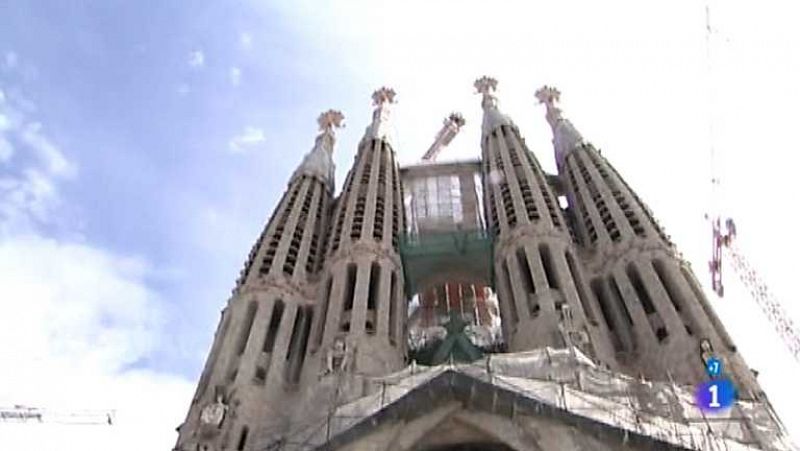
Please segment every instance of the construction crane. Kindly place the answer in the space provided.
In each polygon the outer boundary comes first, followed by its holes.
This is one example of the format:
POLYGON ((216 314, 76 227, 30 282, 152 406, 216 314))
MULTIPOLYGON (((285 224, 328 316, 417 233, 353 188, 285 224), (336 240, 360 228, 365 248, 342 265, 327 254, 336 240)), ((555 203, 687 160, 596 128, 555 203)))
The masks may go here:
POLYGON ((709 264, 712 280, 712 288, 719 297, 724 297, 724 286, 722 282, 722 260, 724 252, 728 255, 731 265, 741 281, 747 288, 752 296, 796 360, 800 361, 800 332, 787 312, 736 244, 736 229, 734 221, 730 218, 725 221, 725 230, 722 230, 719 217, 712 218, 713 248, 712 259, 709 264))
POLYGON ((114 425, 115 410, 94 410, 62 411, 19 405, 14 405, 10 407, 0 406, 0 422, 29 423, 27 422, 40 423, 50 423, 72 425, 114 425))
POLYGON ((460 129, 465 123, 463 116, 459 113, 454 112, 445 119, 443 126, 437 134, 433 143, 423 156, 421 160, 428 162, 436 161, 435 160, 439 152, 452 141, 452 139, 456 136, 460 129))
MULTIPOLYGON (((737 231, 733 219, 726 218, 723 229, 717 204, 718 194, 722 187, 715 163, 716 153, 714 148, 713 119, 709 121, 710 143, 710 165, 712 189, 711 194, 711 214, 707 215, 712 227, 712 256, 709 266, 713 291, 722 299, 725 293, 722 276, 723 258, 726 253, 734 271, 774 328, 796 360, 800 363, 800 332, 791 318, 738 246, 736 244, 737 231)), ((707 2, 705 10, 706 16, 706 32, 707 60, 710 82, 712 61, 711 56, 713 30, 710 18, 710 6, 707 2)), ((713 98, 709 101, 713 105, 713 98)))

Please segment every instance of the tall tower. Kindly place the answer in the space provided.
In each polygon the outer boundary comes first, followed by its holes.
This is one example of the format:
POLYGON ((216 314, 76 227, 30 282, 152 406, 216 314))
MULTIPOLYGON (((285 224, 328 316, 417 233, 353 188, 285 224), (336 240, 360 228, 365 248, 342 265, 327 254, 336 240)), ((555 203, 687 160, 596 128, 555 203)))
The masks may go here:
POLYGON ((344 347, 348 356, 349 370, 354 373, 370 375, 384 374, 404 367, 405 348, 403 325, 406 312, 403 291, 403 274, 399 254, 399 235, 404 226, 401 186, 395 157, 390 119, 390 109, 396 93, 387 87, 373 92, 374 111, 372 120, 359 144, 353 166, 349 172, 335 209, 332 233, 327 243, 328 263, 321 282, 323 288, 312 351, 344 347))
POLYGON ((549 346, 560 348, 566 346, 568 340, 608 365, 614 362, 604 325, 596 321, 597 314, 588 293, 585 276, 563 213, 539 163, 527 147, 518 129, 509 117, 500 112, 494 94, 497 84, 496 80, 484 76, 475 82, 475 87, 482 96, 483 119, 481 143, 483 166, 483 190, 488 224, 495 237, 494 248, 495 278, 501 310, 503 328, 509 350, 520 351, 549 346))
POLYGON ((328 223, 328 214, 334 187, 334 169, 332 154, 335 140, 334 128, 342 126, 343 114, 332 110, 320 115, 318 120, 320 131, 313 148, 294 172, 278 205, 252 250, 220 321, 213 344, 185 422, 179 429, 178 449, 195 450, 244 449, 252 438, 264 434, 263 429, 279 429, 286 426, 290 418, 289 400, 297 395, 292 388, 298 384, 304 364, 316 296, 316 273, 323 264, 322 239, 328 223))
POLYGON ((706 379, 705 360, 713 353, 723 358, 742 395, 750 399, 761 392, 750 369, 745 365, 730 337, 710 305, 687 263, 677 256, 673 245, 648 208, 607 160, 590 144, 583 139, 571 122, 564 118, 558 104, 560 94, 557 89, 546 86, 537 91, 536 96, 547 108, 546 117, 553 131, 555 154, 559 174, 565 181, 569 205, 576 215, 576 234, 581 244, 587 251, 585 261, 592 275, 591 288, 601 308, 603 322, 610 332, 618 362, 624 372, 654 380, 666 380, 669 376, 682 383, 695 384, 706 379))

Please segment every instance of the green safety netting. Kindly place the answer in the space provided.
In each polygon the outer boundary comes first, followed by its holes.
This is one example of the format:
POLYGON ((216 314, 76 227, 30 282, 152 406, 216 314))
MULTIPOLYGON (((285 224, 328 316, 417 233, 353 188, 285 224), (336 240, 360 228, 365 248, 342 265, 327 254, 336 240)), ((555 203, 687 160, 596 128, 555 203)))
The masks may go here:
POLYGON ((467 231, 431 232, 412 234, 405 234, 400 240, 400 252, 404 268, 406 289, 406 293, 413 294, 433 283, 440 283, 444 281, 462 281, 481 282, 492 286, 492 237, 484 230, 469 230, 467 231))

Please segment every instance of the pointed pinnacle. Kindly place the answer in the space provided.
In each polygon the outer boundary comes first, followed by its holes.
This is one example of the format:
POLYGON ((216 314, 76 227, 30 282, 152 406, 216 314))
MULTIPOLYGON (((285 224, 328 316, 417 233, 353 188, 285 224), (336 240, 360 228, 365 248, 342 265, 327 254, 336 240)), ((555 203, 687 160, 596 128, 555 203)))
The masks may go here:
POLYGON ((396 94, 394 90, 390 88, 386 87, 381 87, 372 94, 373 105, 378 106, 388 102, 390 104, 395 103, 394 97, 395 99, 396 94))
POLYGON ((553 106, 560 101, 560 92, 557 88, 545 85, 543 87, 536 91, 535 95, 539 102, 545 104, 549 106, 553 106))
POLYGON ((490 94, 496 90, 498 83, 496 79, 487 76, 483 76, 474 82, 474 86, 478 93, 486 95, 490 94))
POLYGON ((555 130, 557 122, 563 119, 562 115, 562 111, 559 107, 558 104, 560 100, 560 92, 557 88, 546 85, 536 91, 535 96, 540 102, 546 106, 547 113, 546 114, 546 119, 555 130))
POLYGON ((344 115, 340 111, 331 109, 321 114, 320 115, 317 120, 319 127, 319 131, 331 131, 335 128, 344 128, 344 115))

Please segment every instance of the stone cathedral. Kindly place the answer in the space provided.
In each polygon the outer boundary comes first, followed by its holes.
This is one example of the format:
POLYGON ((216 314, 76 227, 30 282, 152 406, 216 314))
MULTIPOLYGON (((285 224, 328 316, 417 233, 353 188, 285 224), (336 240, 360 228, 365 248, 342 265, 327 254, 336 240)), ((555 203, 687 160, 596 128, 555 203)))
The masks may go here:
POLYGON ((561 114, 558 90, 547 86, 535 92, 552 129, 557 174, 545 173, 514 122, 498 107, 497 80, 484 76, 475 82, 483 111, 480 159, 437 163, 434 155, 453 138, 465 121, 452 114, 420 163, 399 167, 390 115, 396 92, 384 87, 372 94, 374 110, 339 195, 335 195, 333 155, 336 131, 344 116, 335 110, 321 114, 316 142, 289 179, 287 188, 251 251, 223 314, 174 451, 260 450, 669 450, 790 450, 793 446, 757 381, 709 303, 689 264, 683 260, 649 208, 603 155, 561 114), (694 388, 708 379, 705 363, 713 356, 724 363, 724 375, 736 386, 737 399, 731 408, 713 414, 697 408, 694 388))

